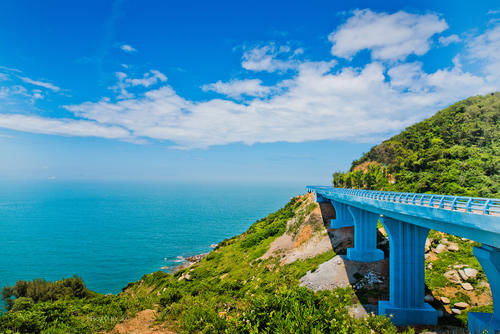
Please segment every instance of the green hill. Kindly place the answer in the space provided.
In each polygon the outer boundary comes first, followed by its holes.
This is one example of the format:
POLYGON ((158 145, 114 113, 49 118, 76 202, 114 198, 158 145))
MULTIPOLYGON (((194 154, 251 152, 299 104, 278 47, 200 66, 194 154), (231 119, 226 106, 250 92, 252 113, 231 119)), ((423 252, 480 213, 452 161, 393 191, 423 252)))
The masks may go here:
POLYGON ((350 171, 346 173, 338 172, 333 175, 334 186, 396 191, 488 197, 500 197, 500 92, 481 96, 475 96, 454 104, 438 112, 433 116, 408 128, 399 134, 374 147, 359 159, 353 162, 350 171))

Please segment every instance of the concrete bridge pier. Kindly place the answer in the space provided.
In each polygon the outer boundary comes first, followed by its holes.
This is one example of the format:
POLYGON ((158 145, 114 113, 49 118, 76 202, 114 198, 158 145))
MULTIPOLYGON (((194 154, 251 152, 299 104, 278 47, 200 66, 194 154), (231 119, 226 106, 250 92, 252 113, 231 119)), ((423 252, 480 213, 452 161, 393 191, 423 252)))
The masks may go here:
POLYGON ((500 302, 500 249, 495 247, 484 244, 480 247, 474 247, 473 253, 480 263, 486 275, 491 288, 494 306, 494 313, 488 313, 472 312, 468 313, 468 328, 470 333, 475 334, 484 333, 485 330, 488 333, 495 333, 500 332, 500 305, 497 304, 500 302))
POLYGON ((347 258, 352 261, 367 262, 373 262, 381 260, 384 258, 383 250, 377 249, 377 223, 380 216, 381 215, 351 206, 346 206, 352 216, 354 223, 354 248, 347 248, 347 258))
POLYGON ((429 229, 387 217, 383 217, 382 222, 388 235, 390 244, 390 256, 389 260, 390 280, 390 301, 379 301, 379 314, 388 316, 392 314, 392 320, 395 325, 410 325, 414 324, 433 325, 437 324, 437 311, 428 304, 424 302, 425 284, 425 243, 429 229))
POLYGON ((331 220, 331 228, 341 228, 351 226, 354 224, 352 216, 348 210, 348 206, 345 204, 335 201, 332 200, 331 202, 334 207, 335 211, 336 218, 331 220))

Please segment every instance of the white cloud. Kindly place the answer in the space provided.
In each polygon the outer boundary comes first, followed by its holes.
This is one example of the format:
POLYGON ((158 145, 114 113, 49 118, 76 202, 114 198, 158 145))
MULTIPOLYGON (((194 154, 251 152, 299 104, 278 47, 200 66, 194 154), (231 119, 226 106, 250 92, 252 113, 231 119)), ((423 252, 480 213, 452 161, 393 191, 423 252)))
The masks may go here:
POLYGON ((483 79, 455 68, 440 70, 429 74, 424 72, 419 63, 405 64, 406 68, 397 66, 389 70, 390 80, 384 75, 387 68, 379 63, 371 63, 360 69, 348 67, 332 73, 334 62, 303 62, 297 67, 297 76, 276 84, 285 89, 265 100, 256 98, 246 103, 217 99, 200 102, 191 101, 179 96, 169 85, 149 91, 142 97, 126 99, 114 103, 110 101, 89 102, 65 107, 81 118, 92 120, 100 124, 112 124, 129 130, 132 136, 170 141, 185 149, 240 142, 248 144, 284 141, 295 142, 329 139, 360 140, 372 141, 374 137, 379 137, 398 130, 428 116, 439 108, 466 96, 488 92, 491 88, 483 79))
POLYGON ((122 44, 120 47, 121 50, 127 53, 134 53, 138 51, 135 48, 128 44, 122 44))
POLYGON ((458 35, 454 34, 453 34, 449 36, 440 36, 438 40, 440 44, 444 46, 448 46, 449 44, 454 43, 460 42, 460 39, 458 35))
POLYGON ((470 39, 467 43, 467 48, 466 59, 478 64, 486 78, 490 81, 494 81, 500 84, 500 24, 497 25, 481 34, 470 39))
POLYGON ((60 91, 60 87, 54 85, 50 83, 41 81, 33 80, 27 77, 18 77, 24 82, 33 85, 41 87, 52 90, 52 91, 56 92, 60 91))
POLYGON ((248 70, 255 71, 261 71, 274 72, 278 71, 283 72, 296 67, 297 63, 293 58, 294 56, 302 53, 303 49, 297 49, 290 55, 285 55, 291 52, 291 48, 287 45, 281 46, 277 46, 273 43, 271 43, 266 45, 253 48, 245 51, 242 58, 242 67, 248 70), (279 59, 278 57, 283 57, 286 59, 279 59))
MULTIPOLYGON (((172 86, 165 84, 167 77, 160 72, 151 70, 139 78, 132 78, 122 72, 116 73, 118 83, 113 88, 119 98, 105 97, 99 100, 64 106, 77 119, 62 119, 13 114, 0 114, 0 127, 39 133, 82 136, 93 136, 130 141, 151 140, 166 141, 181 148, 200 148, 238 142, 247 143, 298 142, 333 139, 374 142, 432 114, 439 109, 468 96, 486 93, 500 89, 500 27, 493 28, 465 41, 466 53, 454 57, 452 66, 427 73, 422 61, 403 62, 405 55, 418 54, 430 46, 429 38, 447 24, 435 15, 415 15, 402 12, 394 14, 379 14, 368 11, 358 11, 336 33, 353 29, 355 23, 367 15, 371 16, 369 27, 377 29, 379 33, 401 28, 403 35, 408 35, 405 29, 416 30, 407 38, 419 37, 420 41, 408 46, 401 37, 384 40, 380 39, 370 47, 374 60, 364 64, 341 67, 334 61, 306 61, 295 58, 295 54, 303 52, 272 44, 244 51, 242 66, 251 70, 272 72, 293 69, 293 75, 270 86, 263 86, 261 79, 247 79, 220 81, 202 86, 204 91, 214 91, 236 99, 219 98, 196 101, 180 96, 172 86), (473 72, 464 71, 469 65, 465 60, 477 65, 478 70, 473 72), (386 53, 398 45, 403 50, 395 54, 386 53), (391 28, 382 29, 383 22, 391 28), (237 100, 243 96, 248 97, 241 101, 237 100), (409 19, 402 24, 402 18, 409 19), (429 25, 422 27, 424 21, 429 25)), ((367 46, 357 42, 358 47, 344 50, 346 55, 352 55, 367 46)))
POLYGON ((244 80, 232 80, 228 82, 217 81, 217 82, 201 86, 203 91, 212 91, 234 98, 241 98, 241 95, 262 97, 267 95, 271 92, 271 87, 265 86, 262 85, 262 81, 259 79, 248 79, 244 80))
POLYGON ((126 139, 130 137, 128 131, 116 126, 107 126, 99 124, 95 122, 85 120, 65 119, 54 119, 35 116, 16 114, 0 114, 0 127, 20 131, 36 133, 68 136, 97 137, 112 139, 126 139))
POLYGON ((336 30, 329 35, 329 39, 333 44, 331 51, 334 56, 350 59, 358 52, 365 49, 371 50, 372 59, 383 60, 404 60, 409 54, 423 55, 430 49, 430 38, 434 35, 440 33, 448 28, 446 21, 433 14, 418 15, 400 11, 393 14, 381 13, 376 13, 368 9, 363 10, 355 10, 354 15, 336 30))
POLYGON ((34 89, 32 92, 32 97, 34 103, 35 100, 42 99, 44 98, 43 92, 42 91, 38 89, 34 89))

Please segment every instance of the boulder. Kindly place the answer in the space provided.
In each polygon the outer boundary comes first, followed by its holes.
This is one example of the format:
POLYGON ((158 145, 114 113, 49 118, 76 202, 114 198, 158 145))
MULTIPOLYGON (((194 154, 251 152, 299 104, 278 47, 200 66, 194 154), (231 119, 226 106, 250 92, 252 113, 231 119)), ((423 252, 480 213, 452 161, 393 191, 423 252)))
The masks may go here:
POLYGON ((429 303, 434 301, 434 297, 431 295, 427 295, 424 297, 424 301, 426 302, 430 302, 429 303))
POLYGON ((466 268, 462 271, 464 271, 464 273, 468 278, 475 279, 478 273, 478 270, 471 268, 466 268))
POLYGON ((450 302, 449 298, 445 297, 440 297, 440 299, 443 303, 444 304, 449 304, 450 302))
POLYGON ((463 280, 467 280, 468 278, 469 277, 465 274, 464 270, 460 269, 459 268, 458 272, 460 276, 463 280))
POLYGON ((464 302, 459 302, 454 304, 454 307, 460 309, 464 309, 469 308, 469 304, 464 302))
POLYGON ((459 251, 459 247, 456 243, 450 242, 448 245, 448 250, 451 251, 455 252, 459 251))
POLYGON ((439 254, 447 250, 447 246, 443 244, 440 243, 435 249, 435 253, 439 254))
POLYGON ((453 283, 457 284, 461 283, 461 279, 460 279, 459 275, 456 270, 449 270, 451 271, 447 271, 444 275, 447 280, 453 283))
POLYGON ((464 290, 470 291, 474 290, 473 286, 469 283, 462 283, 461 285, 464 290))
POLYGON ((425 251, 426 253, 429 252, 431 247, 432 243, 431 239, 426 239, 425 247, 425 251))
POLYGON ((460 310, 456 308, 452 308, 451 310, 453 314, 457 315, 461 314, 461 311, 460 310))

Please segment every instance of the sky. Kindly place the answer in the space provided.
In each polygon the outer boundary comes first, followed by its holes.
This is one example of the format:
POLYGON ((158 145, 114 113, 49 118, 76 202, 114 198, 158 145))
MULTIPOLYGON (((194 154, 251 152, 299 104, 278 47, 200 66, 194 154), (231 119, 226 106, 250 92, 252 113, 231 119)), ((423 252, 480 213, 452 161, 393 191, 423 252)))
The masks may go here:
POLYGON ((28 180, 129 180, 311 184, 330 184, 333 171, 347 170, 352 162, 373 146, 452 103, 471 96, 500 90, 500 3, 496 1, 250 1, 50 1, 37 2, 20 0, 0 2, 0 179, 28 180))

